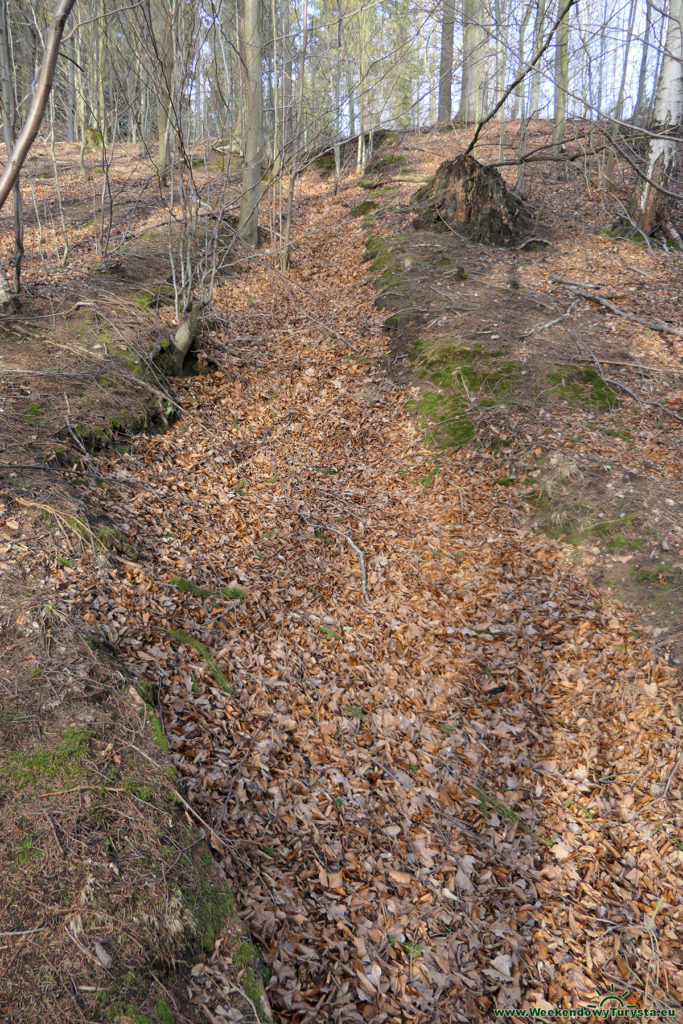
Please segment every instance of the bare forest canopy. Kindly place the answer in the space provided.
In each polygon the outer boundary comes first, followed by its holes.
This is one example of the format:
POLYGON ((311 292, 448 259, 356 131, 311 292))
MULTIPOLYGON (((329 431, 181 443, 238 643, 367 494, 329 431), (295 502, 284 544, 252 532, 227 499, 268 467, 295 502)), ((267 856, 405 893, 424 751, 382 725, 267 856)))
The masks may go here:
MULTIPOLYGON (((668 210, 668 200, 681 192, 675 169, 683 103, 681 0, 671 0, 670 10, 648 0, 527 0, 442 0, 432 5, 403 1, 311 0, 169 1, 62 0, 56 11, 65 16, 60 54, 47 71, 55 79, 50 97, 44 87, 55 10, 43 0, 1 0, 0 56, 2 116, 7 154, 17 150, 39 99, 48 112, 39 137, 44 142, 79 142, 82 173, 86 151, 93 153, 104 176, 102 229, 106 237, 114 198, 107 185, 107 169, 119 143, 136 143, 153 159, 159 178, 195 225, 203 204, 192 183, 192 166, 222 153, 224 172, 240 171, 241 197, 226 187, 222 208, 240 205, 239 231, 244 240, 257 245, 258 202, 271 181, 287 172, 293 192, 297 174, 317 155, 328 152, 337 177, 367 164, 377 130, 414 128, 454 122, 476 126, 490 118, 521 120, 517 153, 499 151, 499 163, 521 161, 517 187, 523 186, 523 164, 540 160, 561 160, 568 122, 587 124, 582 150, 601 155, 602 185, 608 189, 617 156, 639 170, 640 192, 623 212, 625 223, 678 244, 681 238, 668 210), (529 150, 526 125, 534 118, 553 119, 553 146, 529 150)), ((209 298, 215 273, 207 266, 180 274, 181 305, 209 298)), ((21 225, 17 224, 15 291, 20 284, 21 225)), ((288 234, 283 214, 281 241, 285 266, 288 234)))

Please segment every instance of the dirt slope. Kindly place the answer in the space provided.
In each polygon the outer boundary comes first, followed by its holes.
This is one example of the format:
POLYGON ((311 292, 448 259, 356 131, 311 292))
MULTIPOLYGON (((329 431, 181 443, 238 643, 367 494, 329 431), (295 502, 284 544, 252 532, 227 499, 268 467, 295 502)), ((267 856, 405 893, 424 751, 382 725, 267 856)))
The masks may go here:
POLYGON ((535 533, 521 495, 499 483, 510 471, 507 450, 468 446, 436 456, 423 427, 405 408, 413 392, 387 378, 383 368, 389 345, 364 267, 365 229, 349 210, 364 197, 359 189, 328 196, 314 175, 303 186, 291 283, 265 264, 221 291, 217 307, 231 326, 211 339, 222 373, 185 384, 183 403, 190 413, 181 425, 111 460, 95 498, 140 557, 106 566, 87 558, 52 573, 61 601, 120 649, 130 672, 160 682, 164 725, 188 794, 227 847, 224 860, 242 909, 271 969, 269 996, 281 1021, 457 1021, 489 1019, 496 1007, 586 1005, 614 988, 639 1007, 681 1007, 680 776, 677 759, 682 727, 673 667, 650 652, 632 615, 592 587, 563 545, 535 533))

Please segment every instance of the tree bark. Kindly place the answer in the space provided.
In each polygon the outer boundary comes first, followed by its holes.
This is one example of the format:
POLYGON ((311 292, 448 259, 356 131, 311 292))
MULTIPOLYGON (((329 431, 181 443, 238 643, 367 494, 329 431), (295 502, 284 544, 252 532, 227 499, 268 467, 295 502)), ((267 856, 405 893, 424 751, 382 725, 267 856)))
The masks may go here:
POLYGON ((660 232, 680 246, 682 237, 671 219, 669 197, 664 190, 668 190, 678 162, 683 126, 683 0, 671 0, 662 65, 655 98, 653 131, 655 135, 650 138, 644 169, 638 179, 627 207, 628 216, 642 233, 649 236, 660 232))
POLYGON ((482 0, 463 0, 463 43, 461 100, 456 120, 471 124, 479 119, 483 110, 482 97, 483 64, 485 56, 482 0))
MULTIPOLYGON (((16 120, 16 106, 11 65, 9 31, 6 0, 0 0, 0 70, 3 125, 4 137, 8 158, 12 154, 15 144, 16 120)), ((21 269, 24 252, 23 237, 24 233, 23 206, 19 175, 18 175, 13 188, 14 200, 15 243, 13 289, 15 294, 19 294, 21 282, 21 269)))
POLYGON ((554 150, 557 154, 564 137, 567 107, 569 40, 569 10, 560 21, 557 31, 555 51, 554 114, 554 122, 552 139, 554 150))
POLYGON ((259 189, 262 171, 263 143, 263 111, 261 39, 258 0, 244 0, 243 38, 244 84, 246 115, 246 124, 243 178, 238 233, 243 240, 254 247, 258 245, 258 223, 259 189))
POLYGON ((455 7, 454 0, 443 0, 443 8, 441 28, 441 41, 439 75, 438 104, 438 123, 445 123, 451 120, 452 112, 452 84, 455 7))
POLYGON ((645 32, 643 41, 639 74, 637 96, 632 117, 633 121, 637 124, 645 105, 645 95, 647 75, 647 65, 652 17, 652 9, 650 0, 646 0, 646 17, 645 32))
POLYGON ((416 227, 443 230, 450 226, 474 241, 501 246, 518 244, 532 232, 533 222, 531 212, 523 201, 507 189, 499 172, 493 168, 485 167, 470 155, 462 154, 454 160, 447 160, 440 165, 432 179, 414 194, 413 204, 417 211, 416 227))
MULTIPOLYGON (((532 71, 529 111, 529 119, 537 118, 539 114, 541 71, 540 61, 534 67, 532 71)), ((542 46, 545 18, 545 0, 537 0, 534 28, 534 53, 542 46)))

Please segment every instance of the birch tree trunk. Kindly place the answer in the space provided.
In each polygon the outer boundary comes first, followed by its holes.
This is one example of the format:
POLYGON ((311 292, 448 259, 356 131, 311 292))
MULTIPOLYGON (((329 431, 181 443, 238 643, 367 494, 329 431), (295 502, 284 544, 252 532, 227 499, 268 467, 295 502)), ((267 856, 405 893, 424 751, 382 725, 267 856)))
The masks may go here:
POLYGON ((439 75, 438 104, 438 122, 443 123, 450 121, 452 114, 452 87, 454 30, 455 8, 454 0, 443 0, 443 8, 441 28, 441 41, 439 75))
POLYGON ((683 122, 683 0, 671 0, 668 19, 666 39, 655 100, 652 131, 642 175, 638 178, 627 208, 628 216, 644 234, 651 235, 661 232, 679 246, 683 244, 678 229, 671 220, 669 198, 666 192, 670 187, 678 162, 683 122))
POLYGON ((263 112, 261 40, 258 0, 244 0, 243 42, 245 110, 246 117, 244 158, 245 162, 242 180, 242 191, 238 232, 244 241, 255 247, 258 242, 258 221, 259 189, 263 151, 263 112))

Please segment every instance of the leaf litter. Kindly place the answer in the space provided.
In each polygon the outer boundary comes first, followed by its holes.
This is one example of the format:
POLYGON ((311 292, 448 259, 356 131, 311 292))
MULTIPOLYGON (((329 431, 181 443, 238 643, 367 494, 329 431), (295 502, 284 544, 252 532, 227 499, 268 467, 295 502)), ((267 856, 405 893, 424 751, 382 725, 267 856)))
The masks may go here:
MULTIPOLYGON (((281 1022, 447 1022, 485 1019, 504 1006, 582 1006, 614 985, 640 1006, 681 1006, 681 718, 673 667, 649 652, 630 612, 591 587, 560 544, 535 533, 518 494, 497 485, 501 461, 495 452, 468 447, 436 458, 404 406, 408 395, 382 369, 387 342, 362 262, 363 228, 348 215, 348 193, 321 197, 317 178, 302 184, 291 280, 286 282, 261 260, 249 275, 221 283, 216 304, 231 328, 206 340, 221 371, 178 384, 188 416, 176 430, 137 441, 130 452, 112 459, 94 496, 138 555, 137 561, 112 556, 54 570, 63 598, 122 651, 130 671, 159 683, 164 727, 189 798, 209 824, 241 909, 270 969, 269 998, 281 1022)), ((209 1002, 209 991, 197 971, 196 999, 209 1002)))

